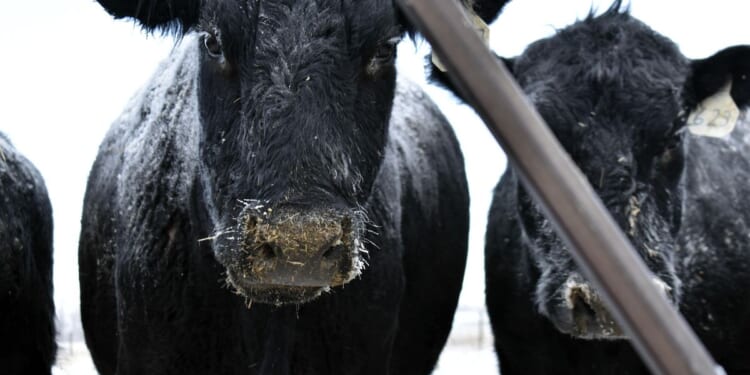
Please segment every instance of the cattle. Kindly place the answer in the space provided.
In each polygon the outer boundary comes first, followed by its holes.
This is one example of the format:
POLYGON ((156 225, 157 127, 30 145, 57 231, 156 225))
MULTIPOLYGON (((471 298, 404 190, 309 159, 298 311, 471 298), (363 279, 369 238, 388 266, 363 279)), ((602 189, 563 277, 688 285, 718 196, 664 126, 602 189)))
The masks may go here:
POLYGON ((55 359, 56 350, 52 277, 52 210, 44 182, 36 168, 16 150, 5 135, 0 132, 0 373, 15 375, 49 375, 55 359))
MULTIPOLYGON (((729 47, 704 60, 689 60, 674 43, 635 18, 617 1, 603 15, 592 15, 528 47, 520 56, 503 61, 571 158, 575 162, 652 273, 655 287, 681 312, 718 362, 731 374, 750 374, 747 350, 750 345, 750 264, 749 211, 744 199, 750 192, 750 127, 743 111, 750 103, 750 46, 729 47), (725 101, 719 107, 709 101, 725 101)), ((606 310, 596 289, 584 278, 561 239, 519 180, 517 171, 510 167, 495 189, 486 232, 486 299, 502 374, 644 374, 648 372, 623 333, 606 310)))
POLYGON ((109 129, 90 173, 85 195, 79 250, 82 321, 87 345, 100 374, 429 374, 450 331, 465 266, 468 230, 468 194, 462 156, 451 128, 439 110, 415 84, 395 74, 395 45, 412 30, 390 0, 224 1, 99 1, 114 17, 134 19, 149 31, 174 32, 179 38, 172 53, 109 129))

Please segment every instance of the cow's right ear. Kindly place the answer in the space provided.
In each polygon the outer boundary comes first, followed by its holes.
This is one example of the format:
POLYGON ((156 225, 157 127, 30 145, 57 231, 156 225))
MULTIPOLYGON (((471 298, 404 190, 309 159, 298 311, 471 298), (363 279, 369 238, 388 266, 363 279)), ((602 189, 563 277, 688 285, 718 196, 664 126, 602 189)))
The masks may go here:
MULTIPOLYGON (((445 72, 438 68, 432 61, 430 57, 428 57, 428 82, 434 83, 447 89, 457 96, 461 101, 466 102, 466 98, 462 94, 453 84, 447 72, 445 72)), ((502 63, 511 74, 514 72, 515 58, 505 58, 496 55, 500 63, 502 63)))
POLYGON ((107 12, 116 18, 131 18, 137 20, 146 30, 153 31, 178 32, 187 30, 197 24, 200 16, 201 0, 97 0, 107 12))

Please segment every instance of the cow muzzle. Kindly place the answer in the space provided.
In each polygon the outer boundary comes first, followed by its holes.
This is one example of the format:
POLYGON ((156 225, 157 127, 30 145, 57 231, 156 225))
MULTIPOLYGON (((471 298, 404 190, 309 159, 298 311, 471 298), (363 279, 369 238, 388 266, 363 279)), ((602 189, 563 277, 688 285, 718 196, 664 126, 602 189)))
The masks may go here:
MULTIPOLYGON (((599 295, 590 284, 584 281, 577 275, 571 275, 561 289, 562 297, 562 302, 550 318, 559 331, 581 339, 606 339, 613 340, 626 338, 625 334, 609 313, 599 295)), ((660 279, 655 277, 653 281, 656 287, 667 299, 671 288, 660 279)))
POLYGON ((237 248, 225 263, 229 283, 242 294, 254 301, 277 304, 301 303, 314 298, 332 287, 343 285, 359 275, 364 265, 362 258, 364 251, 360 238, 362 221, 357 213, 332 210, 324 211, 309 211, 251 207, 245 209, 239 216, 237 232, 237 248))

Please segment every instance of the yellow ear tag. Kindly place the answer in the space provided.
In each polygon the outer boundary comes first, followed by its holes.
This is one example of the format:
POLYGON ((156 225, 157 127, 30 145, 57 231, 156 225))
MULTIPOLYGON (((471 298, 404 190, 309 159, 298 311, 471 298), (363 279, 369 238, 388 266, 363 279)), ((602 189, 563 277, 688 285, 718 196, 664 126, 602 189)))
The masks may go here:
POLYGON ((731 97, 730 93, 732 82, 731 80, 715 94, 707 98, 697 106, 688 118, 687 125, 690 132, 696 135, 711 137, 722 138, 730 134, 736 126, 741 112, 731 97))
MULTIPOLYGON (((489 46, 489 42, 490 32, 488 25, 477 15, 471 10, 466 10, 470 13, 466 15, 466 21, 468 25, 474 28, 477 32, 483 41, 485 46, 489 46)), ((443 72, 447 72, 447 68, 443 64, 437 55, 433 50, 431 61, 439 70, 443 72)))

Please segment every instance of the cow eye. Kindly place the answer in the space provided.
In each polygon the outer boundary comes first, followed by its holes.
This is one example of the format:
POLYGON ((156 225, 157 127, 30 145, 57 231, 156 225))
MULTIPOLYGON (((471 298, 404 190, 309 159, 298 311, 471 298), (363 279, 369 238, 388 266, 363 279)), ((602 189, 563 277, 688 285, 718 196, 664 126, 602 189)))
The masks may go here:
POLYGON ((395 57, 396 47, 401 38, 397 36, 396 38, 392 38, 380 44, 375 51, 373 57, 373 62, 382 65, 391 64, 395 57))
POLYGON ((380 46, 379 46, 375 53, 374 58, 376 60, 379 62, 386 63, 392 60, 395 54, 395 49, 393 45, 385 44, 380 46))
POLYGON ((222 57, 223 53, 221 44, 218 39, 214 34, 207 33, 203 39, 204 46, 208 54, 213 58, 217 59, 222 57))

